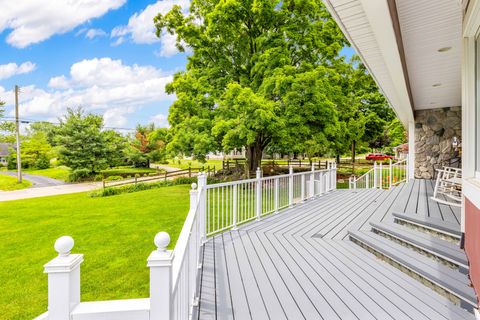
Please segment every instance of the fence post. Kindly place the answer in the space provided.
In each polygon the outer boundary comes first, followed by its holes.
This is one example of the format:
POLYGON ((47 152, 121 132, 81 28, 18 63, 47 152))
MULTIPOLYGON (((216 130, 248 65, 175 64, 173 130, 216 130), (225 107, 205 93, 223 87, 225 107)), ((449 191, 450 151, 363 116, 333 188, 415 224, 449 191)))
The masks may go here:
POLYGON ((377 163, 375 160, 374 165, 373 171, 374 175, 373 188, 377 188, 377 163))
POLYGON ((260 167, 257 167, 256 174, 256 216, 257 216, 256 220, 258 221, 261 219, 262 209, 262 184, 261 177, 262 173, 260 167))
POLYGON ((192 173, 191 169, 191 165, 190 164, 188 169, 189 173, 189 178, 191 178, 191 171, 192 173))
POLYGON ((293 178, 294 180, 293 171, 293 166, 290 166, 289 169, 289 207, 291 207, 293 206, 294 184, 293 178))
POLYGON ((164 180, 167 181, 167 176, 168 172, 166 170, 165 173, 164 180))
POLYGON ((309 189, 309 198, 313 198, 315 194, 314 185, 314 178, 315 180, 314 174, 315 168, 314 164, 312 164, 311 173, 310 172, 309 189))
POLYGON ((379 174, 380 178, 380 189, 383 189, 383 162, 384 161, 380 162, 380 170, 379 174))
POLYGON ((392 187, 393 169, 392 163, 392 159, 389 159, 389 188, 391 188, 392 187))
POLYGON ((301 175, 301 201, 303 202, 305 199, 305 175, 303 172, 301 175))
POLYGON ((199 195, 198 199, 199 203, 198 204, 198 210, 200 230, 200 238, 202 243, 206 242, 206 237, 208 226, 206 225, 207 203, 206 199, 207 195, 207 188, 206 190, 207 182, 207 176, 202 172, 197 176, 198 190, 199 195))
POLYGON ((62 236, 56 240, 54 247, 58 254, 58 256, 44 265, 44 272, 48 274, 48 319, 53 320, 62 320, 71 318, 71 312, 80 302, 80 266, 83 261, 83 254, 69 254, 74 245, 74 239, 68 236, 62 236))
POLYGON ((232 197, 233 205, 233 209, 232 207, 233 215, 233 228, 231 229, 236 230, 237 228, 237 190, 238 186, 239 185, 235 184, 233 186, 233 199, 232 197))
POLYGON ((160 232, 155 236, 154 241, 157 249, 150 254, 147 261, 147 265, 150 269, 150 320, 171 320, 173 315, 172 312, 172 269, 173 251, 166 250, 170 242, 170 236, 165 232, 160 232))
POLYGON ((274 213, 278 213, 279 203, 279 180, 280 179, 276 178, 274 180, 274 213))
POLYGON ((325 191, 327 192, 331 190, 331 163, 329 160, 327 163, 327 171, 325 185, 325 191))

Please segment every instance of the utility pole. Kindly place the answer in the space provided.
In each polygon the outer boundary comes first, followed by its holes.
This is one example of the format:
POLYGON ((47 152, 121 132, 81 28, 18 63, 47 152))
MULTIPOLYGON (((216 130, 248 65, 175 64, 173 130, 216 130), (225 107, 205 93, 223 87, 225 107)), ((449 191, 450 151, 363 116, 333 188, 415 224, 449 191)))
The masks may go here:
POLYGON ((17 173, 18 183, 22 183, 21 161, 20 148, 20 138, 19 117, 19 101, 18 99, 19 89, 18 85, 15 85, 15 114, 16 136, 16 142, 17 164, 17 173))

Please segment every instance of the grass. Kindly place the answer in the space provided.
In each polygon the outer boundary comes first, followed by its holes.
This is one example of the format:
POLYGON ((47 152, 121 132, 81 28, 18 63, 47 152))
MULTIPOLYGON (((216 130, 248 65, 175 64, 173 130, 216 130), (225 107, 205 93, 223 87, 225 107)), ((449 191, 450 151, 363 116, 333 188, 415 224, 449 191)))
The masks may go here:
POLYGON ((83 253, 85 261, 82 265, 82 301, 148 297, 149 279, 146 260, 151 251, 155 249, 153 239, 158 231, 167 231, 172 239, 172 249, 183 225, 189 206, 188 184, 113 196, 109 197, 91 198, 88 193, 81 193, 0 203, 0 277, 2 284, 0 299, 1 319, 30 319, 46 311, 47 303, 47 278, 43 271, 43 265, 57 255, 52 246, 56 239, 63 235, 71 235, 75 240, 74 253, 83 253))
POLYGON ((24 189, 29 187, 32 185, 30 181, 24 180, 23 179, 21 184, 17 183, 17 179, 16 177, 0 174, 0 190, 3 191, 8 191, 24 189))
POLYGON ((70 175, 70 170, 68 167, 64 166, 57 166, 59 167, 55 167, 46 169, 38 169, 30 170, 28 169, 24 171, 26 173, 38 175, 47 177, 63 181, 68 181, 69 173, 70 175))

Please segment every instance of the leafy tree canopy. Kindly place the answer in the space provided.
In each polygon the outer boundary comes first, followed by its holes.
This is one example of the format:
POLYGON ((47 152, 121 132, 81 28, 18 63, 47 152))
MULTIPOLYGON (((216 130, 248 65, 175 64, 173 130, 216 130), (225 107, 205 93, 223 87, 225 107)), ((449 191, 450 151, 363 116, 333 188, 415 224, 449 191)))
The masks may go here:
POLYGON ((342 75, 337 72, 336 66, 345 62, 338 57, 339 51, 346 43, 340 31, 320 1, 312 0, 226 0, 192 0, 189 15, 183 16, 180 6, 174 6, 170 12, 164 15, 159 14, 155 19, 158 37, 164 30, 177 36, 177 46, 180 51, 191 50, 186 71, 176 74, 173 81, 166 88, 169 93, 176 93, 177 99, 171 107, 169 118, 173 137, 169 149, 173 151, 192 154, 201 159, 209 152, 222 149, 226 151, 246 146, 250 171, 258 165, 263 150, 270 145, 288 145, 288 141, 309 140, 311 144, 326 147, 331 139, 338 131, 336 106, 342 101, 341 92, 333 85, 339 82, 342 75))
POLYGON ((163 160, 166 158, 166 147, 168 135, 168 130, 165 128, 160 128, 156 129, 154 123, 145 126, 139 125, 137 126, 135 134, 130 140, 126 152, 127 158, 130 163, 137 167, 149 167, 151 162, 163 160))

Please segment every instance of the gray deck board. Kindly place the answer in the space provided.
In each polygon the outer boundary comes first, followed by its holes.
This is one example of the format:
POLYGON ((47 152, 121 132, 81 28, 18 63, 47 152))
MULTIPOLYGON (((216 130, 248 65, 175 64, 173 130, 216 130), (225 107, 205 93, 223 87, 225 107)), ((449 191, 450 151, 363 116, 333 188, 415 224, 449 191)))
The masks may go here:
MULTIPOLYGON (((439 319, 474 319, 473 315, 453 304, 447 299, 395 268, 378 259, 346 238, 347 230, 368 230, 370 222, 393 222, 393 212, 404 212, 408 208, 416 210, 407 212, 414 217, 432 216, 443 220, 441 207, 428 199, 432 191, 430 181, 413 181, 389 190, 337 190, 274 214, 244 225, 235 231, 229 231, 208 240, 205 246, 202 289, 200 299, 199 319, 342 319, 439 319), (212 302, 216 303, 216 309, 208 304, 212 302), (213 270, 215 275, 208 274, 213 270)), ((455 217, 455 211, 450 208, 450 223, 455 217)), ((456 249, 446 244, 445 251, 456 249)), ((455 278, 450 281, 461 281, 455 278)))

